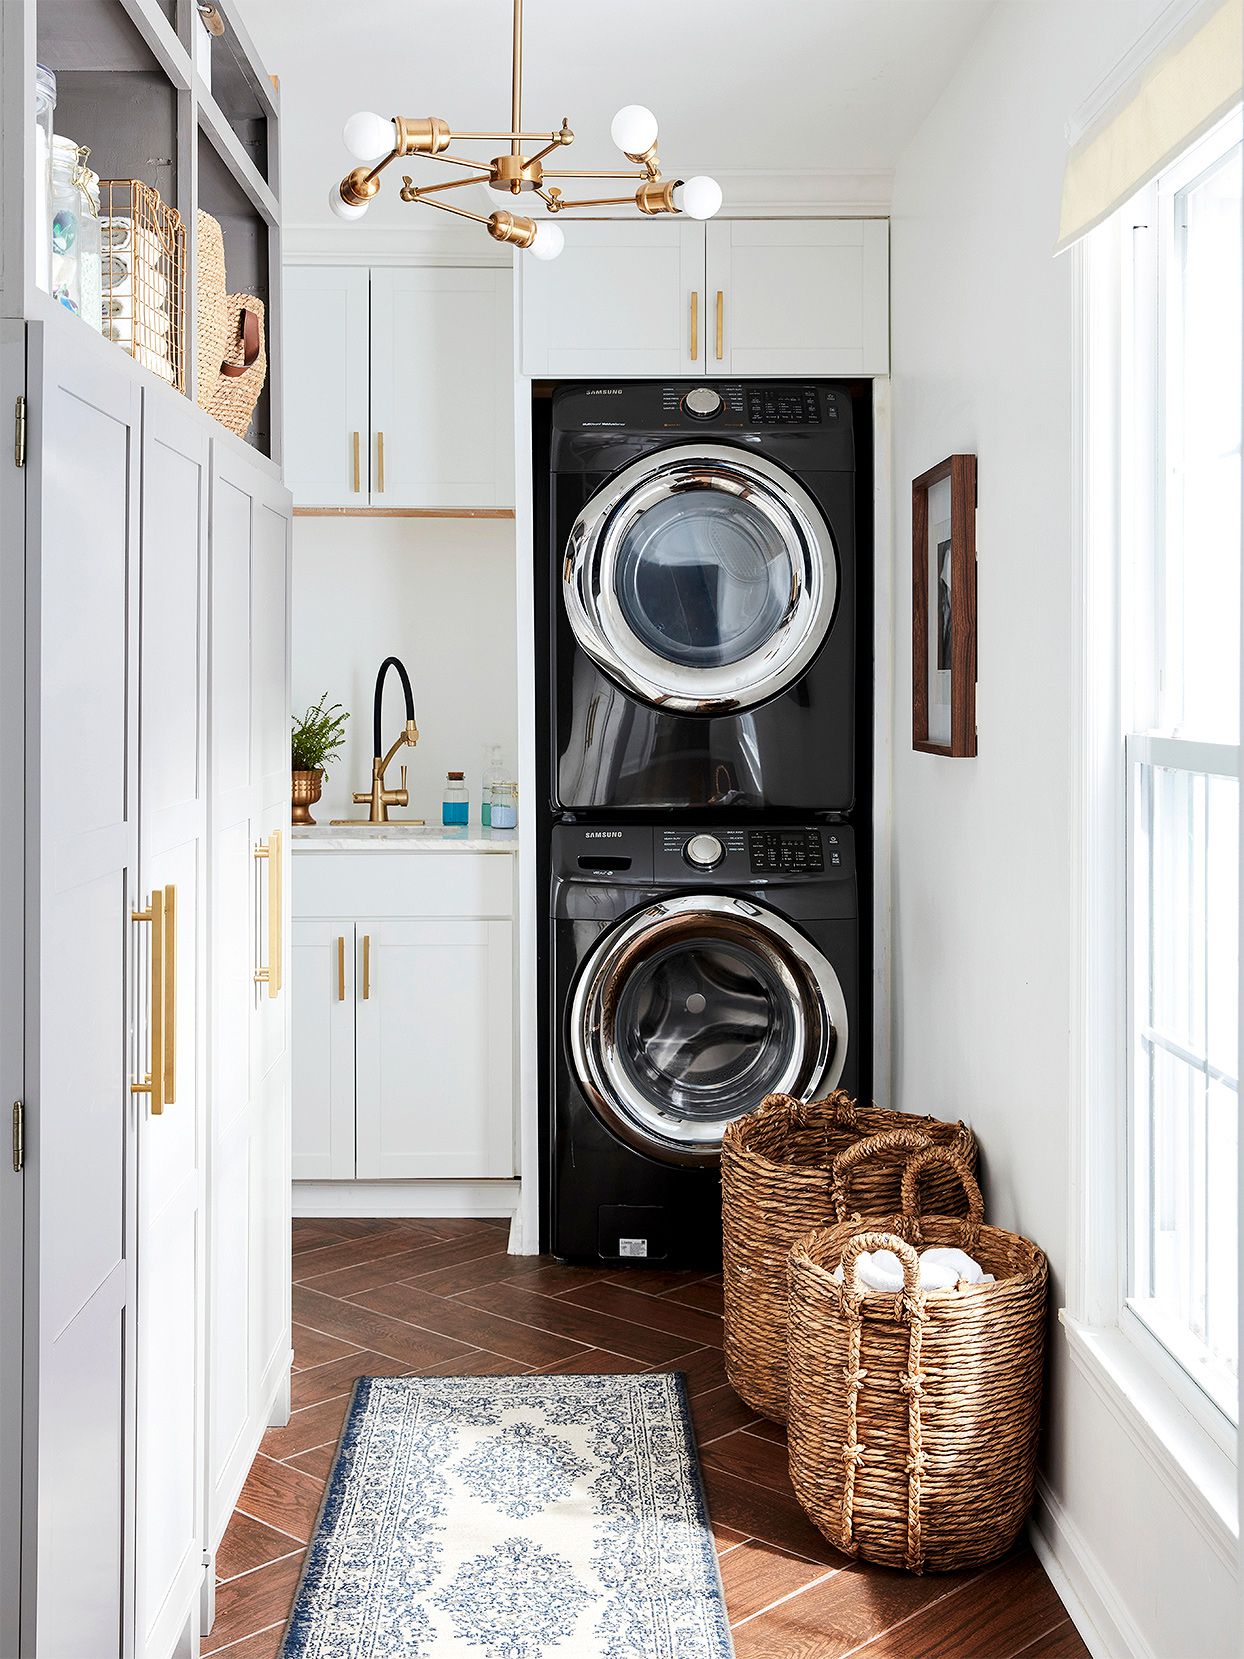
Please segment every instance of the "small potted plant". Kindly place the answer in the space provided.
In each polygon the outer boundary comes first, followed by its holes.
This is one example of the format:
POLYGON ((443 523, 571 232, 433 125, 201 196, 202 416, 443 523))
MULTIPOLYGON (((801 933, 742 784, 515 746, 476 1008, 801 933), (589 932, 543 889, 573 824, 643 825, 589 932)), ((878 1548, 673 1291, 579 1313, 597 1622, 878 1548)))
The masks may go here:
POLYGON ((291 820, 293 824, 311 825, 315 823, 309 807, 320 800, 325 770, 345 742, 345 725, 350 715, 338 704, 327 705, 327 691, 316 704, 310 707, 302 717, 294 717, 292 721, 291 764, 291 820))

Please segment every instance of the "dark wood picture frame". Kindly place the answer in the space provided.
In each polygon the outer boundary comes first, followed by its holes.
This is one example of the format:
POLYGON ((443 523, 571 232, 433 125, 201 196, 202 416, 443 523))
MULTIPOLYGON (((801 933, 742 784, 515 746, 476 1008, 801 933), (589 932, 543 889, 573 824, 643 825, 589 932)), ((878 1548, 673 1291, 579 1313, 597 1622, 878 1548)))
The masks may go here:
POLYGON ((977 462, 974 454, 954 454, 915 479, 912 485, 912 649, 912 749, 949 757, 973 757, 977 754, 975 706, 976 672, 976 555, 975 528, 977 489, 977 462), (929 740, 929 491, 945 479, 950 483, 950 573, 948 662, 942 665, 950 670, 950 742, 929 740))

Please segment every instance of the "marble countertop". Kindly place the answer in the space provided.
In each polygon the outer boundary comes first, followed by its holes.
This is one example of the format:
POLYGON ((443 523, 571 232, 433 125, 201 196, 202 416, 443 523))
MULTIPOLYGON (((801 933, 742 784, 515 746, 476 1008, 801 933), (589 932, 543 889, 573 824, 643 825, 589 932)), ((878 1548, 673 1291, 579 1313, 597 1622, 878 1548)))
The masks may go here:
POLYGON ((474 824, 458 827, 435 825, 418 826, 394 821, 385 825, 319 823, 313 826, 292 826, 292 845, 296 852, 339 852, 370 851, 428 853, 459 852, 482 853, 516 853, 518 846, 518 831, 486 828, 474 824))

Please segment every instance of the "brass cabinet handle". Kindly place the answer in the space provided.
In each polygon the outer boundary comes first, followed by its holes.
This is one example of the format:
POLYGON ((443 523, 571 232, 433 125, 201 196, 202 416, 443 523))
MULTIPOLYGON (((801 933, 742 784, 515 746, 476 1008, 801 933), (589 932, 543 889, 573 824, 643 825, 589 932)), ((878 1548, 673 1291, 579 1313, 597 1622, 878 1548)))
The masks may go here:
POLYGON ((280 830, 272 832, 267 841, 259 843, 254 850, 255 860, 267 860, 269 865, 268 916, 268 965, 257 968, 253 977, 257 984, 267 984, 269 999, 276 999, 282 988, 282 838, 280 830))
POLYGON ((337 943, 337 967, 338 1001, 342 1003, 345 999, 345 936, 338 936, 337 943))
POLYGON ((724 294, 722 290, 716 290, 716 337, 715 341, 717 361, 721 361, 723 357, 724 319, 724 294))
POLYGON ((362 996, 363 1000, 368 1000, 370 996, 370 969, 371 941, 369 935, 364 935, 363 942, 363 975, 362 996))
POLYGON ((361 466, 360 443, 360 432, 356 430, 353 434, 353 491, 359 494, 361 487, 361 466))
POLYGON ((175 1103, 176 968, 175 963, 175 888, 153 889, 147 908, 130 912, 132 921, 151 924, 150 956, 151 970, 150 1006, 150 1067, 143 1081, 130 1083, 131 1093, 149 1095, 152 1115, 161 1115, 165 1105, 175 1103))
POLYGON ((698 291, 693 289, 690 300, 690 358, 694 361, 698 359, 699 300, 698 291))
POLYGON ((383 493, 385 487, 384 478, 385 459, 384 450, 384 433, 381 429, 377 434, 377 493, 383 493))

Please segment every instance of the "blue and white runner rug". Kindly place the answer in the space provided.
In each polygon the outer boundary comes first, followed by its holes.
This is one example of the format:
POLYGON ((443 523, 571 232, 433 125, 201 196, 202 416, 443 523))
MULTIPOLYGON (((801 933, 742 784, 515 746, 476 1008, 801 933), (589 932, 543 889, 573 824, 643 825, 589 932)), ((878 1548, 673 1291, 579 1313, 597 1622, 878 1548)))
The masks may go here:
POLYGON ((681 1374, 359 1379, 282 1647, 282 1659, 728 1659, 733 1652, 681 1374))

